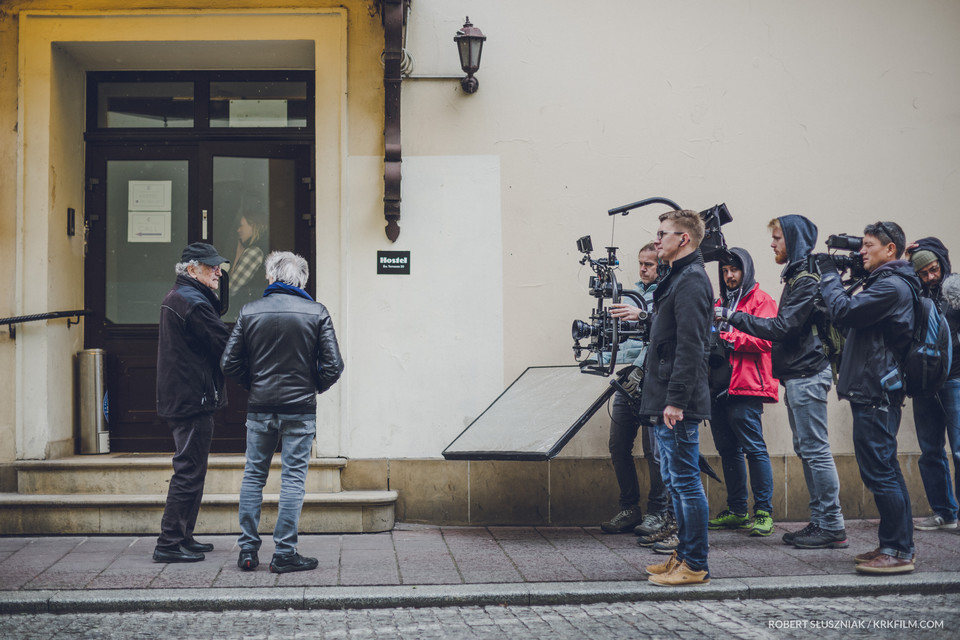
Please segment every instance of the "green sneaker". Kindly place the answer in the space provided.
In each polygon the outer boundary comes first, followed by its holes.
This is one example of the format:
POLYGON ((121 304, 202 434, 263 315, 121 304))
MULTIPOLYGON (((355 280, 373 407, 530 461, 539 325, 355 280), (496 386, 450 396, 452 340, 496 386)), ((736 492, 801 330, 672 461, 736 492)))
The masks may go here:
POLYGON ((753 524, 750 530, 750 536, 757 537, 765 537, 770 536, 773 532, 774 525, 773 520, 770 514, 763 510, 756 510, 753 520, 753 524))
POLYGON ((708 521, 708 530, 734 529, 749 529, 751 526, 749 517, 745 514, 738 514, 726 509, 718 514, 717 517, 708 521))

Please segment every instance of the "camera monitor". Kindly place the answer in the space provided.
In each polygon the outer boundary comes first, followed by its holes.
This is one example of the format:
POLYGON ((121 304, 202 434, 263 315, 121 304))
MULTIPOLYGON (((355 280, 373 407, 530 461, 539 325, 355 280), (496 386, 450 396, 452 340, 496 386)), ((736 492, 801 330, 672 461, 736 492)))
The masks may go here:
POLYGON ((582 375, 578 366, 554 366, 550 367, 529 367, 475 420, 443 451, 444 458, 450 460, 548 460, 554 458, 560 451, 606 402, 615 390, 608 378, 582 375))

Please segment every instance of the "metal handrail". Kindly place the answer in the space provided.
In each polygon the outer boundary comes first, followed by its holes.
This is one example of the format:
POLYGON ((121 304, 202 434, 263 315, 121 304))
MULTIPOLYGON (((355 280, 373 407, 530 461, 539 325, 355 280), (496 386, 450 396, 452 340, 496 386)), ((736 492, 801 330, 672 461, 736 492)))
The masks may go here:
POLYGON ((68 318, 67 323, 69 327, 80 322, 81 316, 89 315, 91 311, 85 310, 80 310, 62 311, 5 318, 0 318, 0 326, 7 325, 11 339, 16 339, 16 334, 15 325, 22 323, 62 318, 68 318), (76 320, 71 319, 76 316, 76 320))

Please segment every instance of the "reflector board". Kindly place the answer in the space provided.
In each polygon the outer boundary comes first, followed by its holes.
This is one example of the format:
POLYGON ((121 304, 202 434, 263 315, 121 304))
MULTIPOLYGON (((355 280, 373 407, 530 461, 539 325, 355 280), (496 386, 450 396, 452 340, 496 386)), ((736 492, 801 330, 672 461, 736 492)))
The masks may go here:
POLYGON ((573 436, 578 432, 615 391, 610 382, 618 378, 584 374, 575 366, 529 367, 476 419, 442 452, 445 459, 452 460, 546 460, 554 458, 573 436))

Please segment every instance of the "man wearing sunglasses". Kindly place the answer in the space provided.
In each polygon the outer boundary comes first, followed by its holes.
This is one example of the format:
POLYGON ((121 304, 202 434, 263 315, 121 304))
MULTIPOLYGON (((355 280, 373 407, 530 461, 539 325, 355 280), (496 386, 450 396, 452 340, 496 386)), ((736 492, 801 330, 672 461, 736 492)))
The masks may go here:
POLYGON ((911 262, 923 286, 923 295, 933 300, 948 321, 953 344, 953 359, 947 380, 939 391, 930 398, 913 398, 913 413, 921 455, 918 465, 928 501, 934 514, 914 525, 916 529, 926 531, 957 528, 958 505, 957 498, 960 494, 960 341, 960 275, 952 274, 948 251, 939 239, 927 236, 907 247, 911 262), (948 440, 956 471, 952 484, 948 459, 944 449, 945 439, 948 440))
POLYGON ((866 226, 860 252, 864 267, 869 273, 856 296, 844 290, 832 258, 827 254, 818 254, 817 262, 821 272, 820 290, 832 321, 847 330, 836 390, 840 398, 849 400, 853 416, 853 436, 855 452, 862 480, 873 495, 880 515, 879 546, 874 550, 856 556, 856 572, 881 575, 908 573, 915 569, 915 554, 910 497, 897 458, 897 440, 904 394, 898 361, 904 356, 910 344, 914 322, 913 294, 922 288, 910 263, 901 259, 905 246, 905 236, 898 224, 891 222, 879 222, 866 226))

